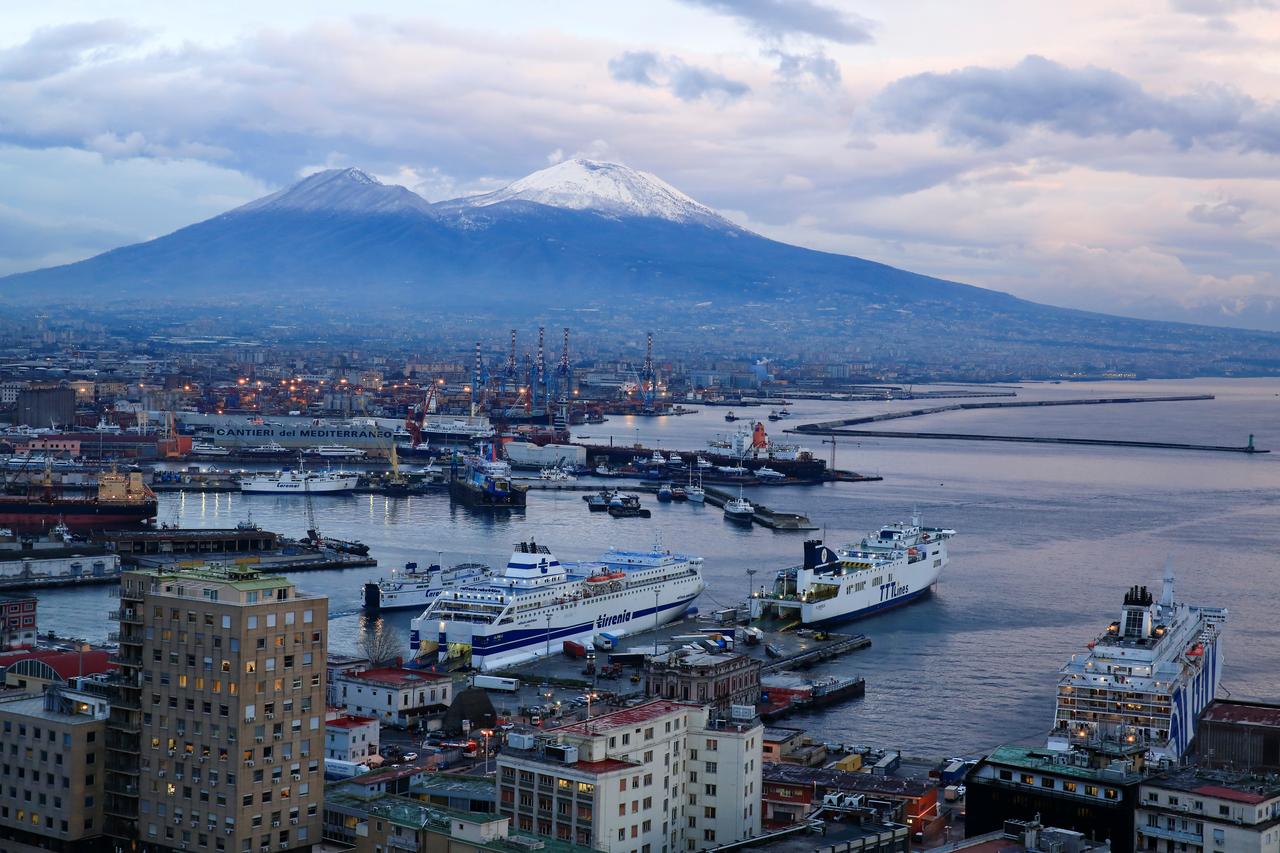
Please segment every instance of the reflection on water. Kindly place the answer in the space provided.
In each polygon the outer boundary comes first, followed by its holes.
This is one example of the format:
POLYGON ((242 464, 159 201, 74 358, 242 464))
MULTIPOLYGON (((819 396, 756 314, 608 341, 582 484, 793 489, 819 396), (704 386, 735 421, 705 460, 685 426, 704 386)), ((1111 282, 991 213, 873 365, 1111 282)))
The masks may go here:
MULTIPOLYGON (((891 745, 927 754, 972 752, 1010 738, 1037 735, 1050 724, 1056 670, 1116 617, 1123 590, 1132 583, 1157 583, 1165 558, 1174 557, 1180 597, 1230 608, 1224 686, 1237 695, 1273 695, 1280 633, 1266 606, 1275 583, 1274 546, 1280 539, 1280 457, 1100 448, 874 439, 837 445, 838 466, 885 476, 884 482, 750 490, 747 497, 808 514, 831 542, 848 543, 883 521, 903 518, 918 504, 929 522, 956 528, 951 563, 933 598, 856 624, 874 640, 871 648, 816 670, 862 674, 867 680, 866 698, 796 724, 829 739, 891 745)), ((704 611, 736 602, 745 594, 748 568, 759 570, 756 581, 800 558, 802 536, 727 525, 716 507, 649 502, 653 519, 617 519, 587 511, 578 492, 532 492, 525 514, 486 516, 452 506, 446 495, 315 497, 313 506, 323 534, 368 543, 381 568, 297 574, 293 579, 309 592, 327 594, 336 613, 331 634, 334 652, 354 652, 368 626, 357 613, 363 581, 408 562, 505 562, 511 543, 533 537, 565 559, 591 559, 608 547, 661 546, 702 555, 709 589, 698 603, 704 611)), ((1274 381, 1200 381, 1032 386, 1021 391, 1022 398, 1184 393, 1217 393, 1212 402, 952 413, 917 422, 919 428, 1243 444, 1253 431, 1259 446, 1280 449, 1280 384, 1274 381)), ((301 536, 306 525, 303 497, 228 494, 165 494, 158 519, 187 526, 230 527, 247 518, 287 536, 301 536)), ((641 441, 668 450, 702 450, 708 438, 729 431, 721 409, 709 408, 696 415, 663 419, 620 419, 577 429, 600 443, 641 441)), ((105 640, 110 602, 106 587, 41 592, 41 627, 105 640)), ((920 405, 907 402, 847 403, 797 402, 791 424, 920 405)), ((387 613, 384 623, 406 639, 412 612, 387 613)), ((819 452, 829 450, 812 439, 796 438, 819 452)), ((768 407, 737 412, 764 417, 768 407)))

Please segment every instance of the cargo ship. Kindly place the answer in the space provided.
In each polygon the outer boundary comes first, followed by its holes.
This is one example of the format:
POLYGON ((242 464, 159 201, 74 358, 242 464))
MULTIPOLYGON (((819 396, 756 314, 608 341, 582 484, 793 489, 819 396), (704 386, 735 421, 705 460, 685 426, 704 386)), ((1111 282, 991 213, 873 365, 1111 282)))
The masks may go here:
POLYGON ((528 486, 514 483, 511 478, 511 469, 508 463, 490 460, 477 456, 468 456, 460 461, 454 457, 450 470, 449 492, 452 499, 470 508, 493 510, 521 509, 525 508, 528 486))
POLYGON ((920 515, 916 512, 909 523, 888 524, 863 538, 859 544, 833 550, 814 539, 804 542, 804 563, 779 571, 771 588, 753 589, 750 604, 752 618, 795 620, 806 626, 836 623, 855 619, 912 602, 929 593, 948 561, 947 541, 955 535, 955 530, 922 526, 920 515))
POLYGON ((147 523, 156 517, 158 503, 157 498, 138 472, 122 473, 112 470, 98 474, 97 493, 95 497, 67 497, 60 494, 47 478, 44 484, 32 488, 24 495, 0 494, 0 524, 21 529, 47 529, 60 522, 71 528, 90 528, 99 529, 131 526, 147 523))
POLYGON ((599 647, 609 648, 618 638, 679 619, 705 587, 698 559, 665 551, 636 552, 611 550, 592 563, 561 563, 546 547, 524 542, 518 543, 507 564, 488 580, 442 593, 411 625, 421 644, 415 651, 430 649, 431 658, 469 653, 472 667, 486 672, 562 650, 565 639, 581 643, 591 640, 599 647))
POLYGON ((1200 713, 1216 696, 1223 665, 1222 629, 1228 616, 1226 609, 1175 602, 1172 567, 1166 565, 1161 598, 1157 602, 1146 587, 1132 586, 1124 595, 1120 618, 1088 645, 1088 652, 1076 655, 1060 670, 1054 728, 1048 740, 1049 749, 1064 750, 1118 736, 1129 743, 1147 744, 1149 758, 1178 761, 1190 745, 1200 713))

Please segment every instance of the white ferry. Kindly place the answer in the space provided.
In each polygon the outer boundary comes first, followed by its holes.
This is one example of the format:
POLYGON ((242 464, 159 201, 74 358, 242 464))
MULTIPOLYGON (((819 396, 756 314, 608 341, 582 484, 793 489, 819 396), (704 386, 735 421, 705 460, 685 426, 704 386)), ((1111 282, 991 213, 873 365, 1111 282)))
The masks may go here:
POLYGON ((191 455, 195 456, 212 457, 222 457, 229 456, 231 452, 230 449, 206 442, 194 441, 191 447, 191 455))
POLYGON ((1054 729, 1048 741, 1049 748, 1063 751, 1119 737, 1128 743, 1147 744, 1149 759, 1178 761, 1190 744, 1199 715, 1216 695, 1223 663, 1222 628, 1227 618, 1227 609, 1184 604, 1174 600, 1172 567, 1166 566, 1161 599, 1157 603, 1146 587, 1132 586, 1125 595, 1119 620, 1089 645, 1089 652, 1075 655, 1060 671, 1054 729))
POLYGON ((815 540, 805 541, 804 564, 779 571, 771 589, 752 590, 750 605, 752 618, 798 619, 805 625, 831 624, 858 618, 915 601, 930 591, 948 561, 947 541, 957 533, 951 529, 923 527, 918 512, 909 523, 888 524, 862 539, 858 545, 832 550, 815 540))
POLYGON ((304 455, 316 457, 353 459, 362 458, 367 455, 365 451, 350 446, 323 444, 304 450, 304 455))
POLYGON ((283 493, 336 494, 353 492, 358 483, 358 475, 354 473, 332 471, 318 472, 286 470, 274 472, 253 474, 242 478, 240 482, 241 493, 283 493))
POLYGON ((419 644, 437 640, 441 658, 469 650, 473 667, 483 671, 499 669, 562 649, 564 640, 591 641, 599 634, 615 638, 679 619, 705 587, 699 559, 660 550, 637 552, 609 550, 596 562, 563 564, 544 547, 531 542, 518 544, 506 566, 487 581, 444 592, 411 624, 411 634, 419 644))
POLYGON ((392 577, 366 583, 362 588, 364 608, 369 611, 414 608, 424 608, 436 599, 442 591, 482 581, 489 577, 492 572, 489 566, 480 563, 468 562, 445 569, 434 563, 424 572, 418 571, 417 563, 407 563, 403 572, 393 572, 392 577))

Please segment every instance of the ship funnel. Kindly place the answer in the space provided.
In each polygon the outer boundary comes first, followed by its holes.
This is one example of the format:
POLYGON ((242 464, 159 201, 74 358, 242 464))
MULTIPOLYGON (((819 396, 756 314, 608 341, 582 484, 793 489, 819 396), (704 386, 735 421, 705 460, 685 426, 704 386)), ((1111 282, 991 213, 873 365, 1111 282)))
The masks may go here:
POLYGON ((812 539, 804 541, 804 557, 803 566, 805 569, 812 570, 816 568, 818 563, 818 554, 822 544, 821 540, 812 539))

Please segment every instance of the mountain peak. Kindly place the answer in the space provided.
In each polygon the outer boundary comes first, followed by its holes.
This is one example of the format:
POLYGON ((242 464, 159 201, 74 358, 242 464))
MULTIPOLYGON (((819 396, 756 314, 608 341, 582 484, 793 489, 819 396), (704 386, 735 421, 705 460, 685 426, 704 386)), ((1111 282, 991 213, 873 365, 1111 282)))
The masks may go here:
POLYGON ((351 167, 343 169, 332 169, 316 172, 285 188, 235 209, 232 213, 260 212, 269 210, 288 211, 362 213, 386 213, 416 211, 431 214, 430 204, 424 199, 402 186, 384 184, 376 178, 357 168, 351 167))
POLYGON ((613 216, 652 217, 678 222, 730 227, 735 227, 715 212, 654 175, 620 164, 574 157, 528 175, 497 191, 448 203, 471 208, 481 208, 509 201, 526 201, 564 209, 593 211, 613 216))

